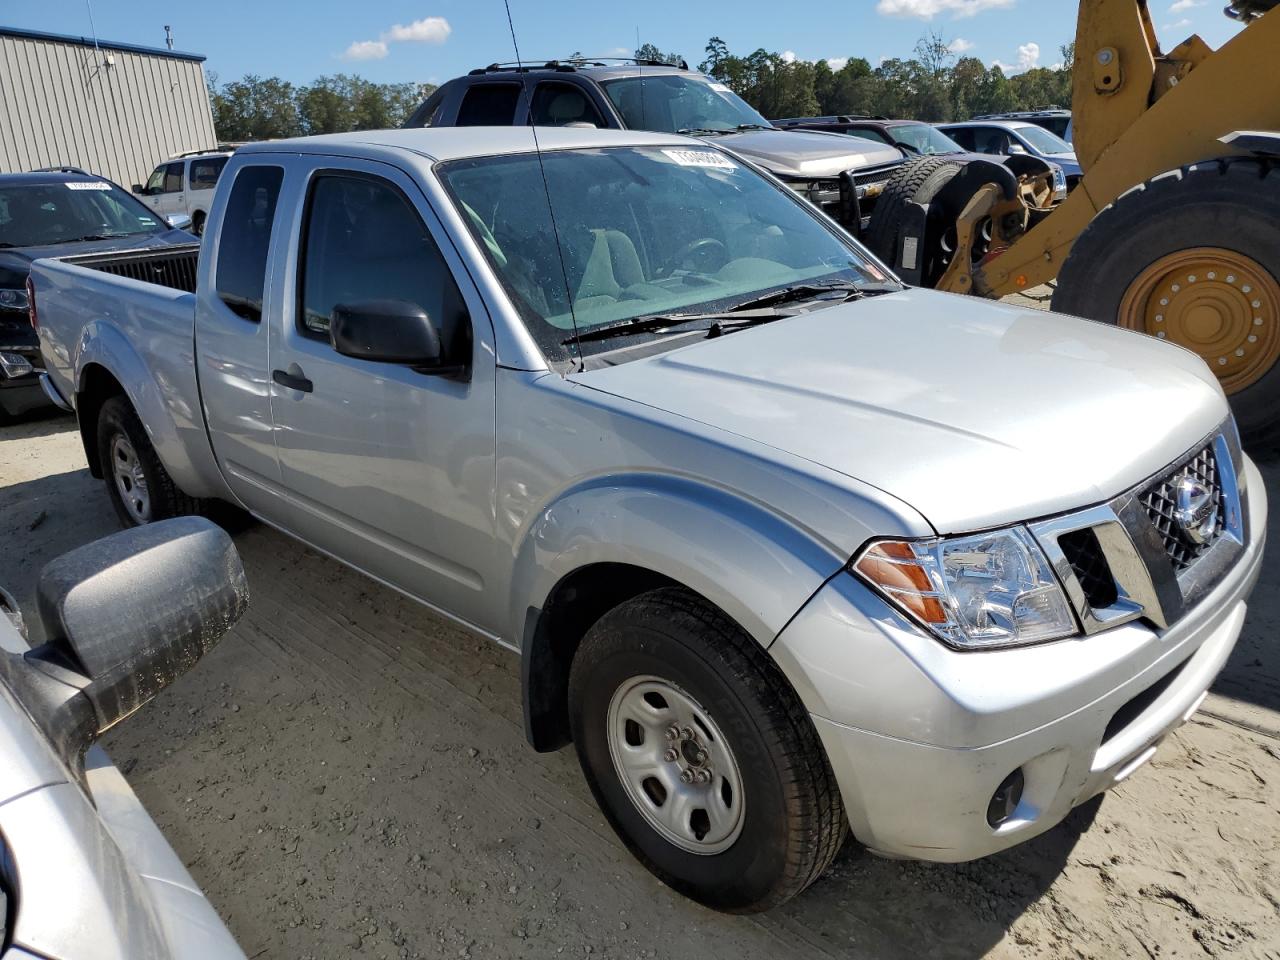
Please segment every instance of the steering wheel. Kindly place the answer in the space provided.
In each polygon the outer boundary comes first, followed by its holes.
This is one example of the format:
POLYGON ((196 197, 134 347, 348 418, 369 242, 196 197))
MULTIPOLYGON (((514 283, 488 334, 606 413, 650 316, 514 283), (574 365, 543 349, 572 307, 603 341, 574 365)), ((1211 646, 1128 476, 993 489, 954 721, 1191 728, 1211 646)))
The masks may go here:
POLYGON ((715 238, 703 237, 686 244, 670 259, 666 273, 669 275, 677 268, 693 260, 695 269, 705 273, 710 273, 726 265, 729 259, 728 250, 724 243, 715 238))

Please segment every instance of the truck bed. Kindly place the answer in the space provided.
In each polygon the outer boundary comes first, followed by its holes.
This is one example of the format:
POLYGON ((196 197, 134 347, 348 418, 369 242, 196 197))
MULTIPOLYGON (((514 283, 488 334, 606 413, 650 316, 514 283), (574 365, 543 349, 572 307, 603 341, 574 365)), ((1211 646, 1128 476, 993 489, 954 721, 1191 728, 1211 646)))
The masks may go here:
POLYGON ((179 246, 167 247, 160 251, 153 249, 72 256, 60 259, 64 262, 115 275, 191 293, 195 291, 200 243, 193 243, 179 246))

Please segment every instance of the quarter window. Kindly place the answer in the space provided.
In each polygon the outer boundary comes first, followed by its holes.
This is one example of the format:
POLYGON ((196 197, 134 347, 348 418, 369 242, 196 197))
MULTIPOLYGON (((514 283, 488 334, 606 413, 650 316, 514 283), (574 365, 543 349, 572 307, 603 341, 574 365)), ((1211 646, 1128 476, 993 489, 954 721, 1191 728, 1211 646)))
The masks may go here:
POLYGON ((421 307, 435 323, 447 355, 456 356, 466 328, 463 301, 448 266, 416 210, 399 189, 385 181, 359 174, 319 174, 312 183, 303 229, 303 245, 300 262, 298 328, 303 335, 326 341, 335 306, 377 300, 403 300, 421 307))
POLYGON ((169 164, 165 167, 165 171, 163 189, 163 193, 174 193, 181 192, 183 188, 183 163, 179 162, 177 163, 169 164))
POLYGON ((228 200, 219 235, 215 285, 218 296, 227 307, 243 318, 256 322, 261 319, 267 261, 272 226, 283 178, 283 169, 277 166, 243 166, 237 174, 228 200))
POLYGON ((514 122, 521 86, 513 83, 483 83, 471 86, 466 92, 459 108, 456 126, 511 126, 514 122))

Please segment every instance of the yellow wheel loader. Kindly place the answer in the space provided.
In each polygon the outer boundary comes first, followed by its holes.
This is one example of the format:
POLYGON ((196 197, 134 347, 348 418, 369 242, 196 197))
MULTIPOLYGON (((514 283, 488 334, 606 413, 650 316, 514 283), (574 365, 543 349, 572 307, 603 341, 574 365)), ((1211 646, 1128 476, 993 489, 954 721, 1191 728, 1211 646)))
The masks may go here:
POLYGON ((1063 203, 1051 208, 1047 173, 1030 163, 1024 169, 980 161, 963 165, 931 157, 907 166, 885 189, 868 240, 909 282, 985 297, 1002 297, 1057 279, 1052 309, 1138 330, 1183 346, 1203 356, 1230 397, 1243 434, 1254 439, 1280 437, 1280 12, 1270 13, 1280 0, 1239 0, 1225 11, 1247 26, 1216 52, 1195 35, 1166 54, 1159 49, 1146 0, 1081 0, 1073 72, 1074 142, 1085 178, 1063 203))

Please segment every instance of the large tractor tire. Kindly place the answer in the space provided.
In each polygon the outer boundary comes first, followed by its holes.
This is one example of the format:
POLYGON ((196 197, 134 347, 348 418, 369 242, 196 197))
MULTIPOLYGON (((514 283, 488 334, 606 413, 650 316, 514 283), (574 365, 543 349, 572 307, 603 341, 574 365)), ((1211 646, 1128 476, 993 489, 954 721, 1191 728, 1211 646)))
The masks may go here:
POLYGON ((1280 166, 1255 158, 1227 158, 1187 166, 1158 176, 1128 191, 1100 213, 1078 239, 1059 275, 1053 310, 1118 325, 1174 342, 1200 355, 1218 377, 1231 402, 1242 433, 1255 443, 1280 439, 1280 231, 1280 166))
POLYGON ((927 157, 905 163, 890 179, 877 203, 864 241, 869 249, 891 267, 898 268, 899 240, 904 216, 911 201, 926 206, 963 167, 963 163, 944 157, 927 157))

